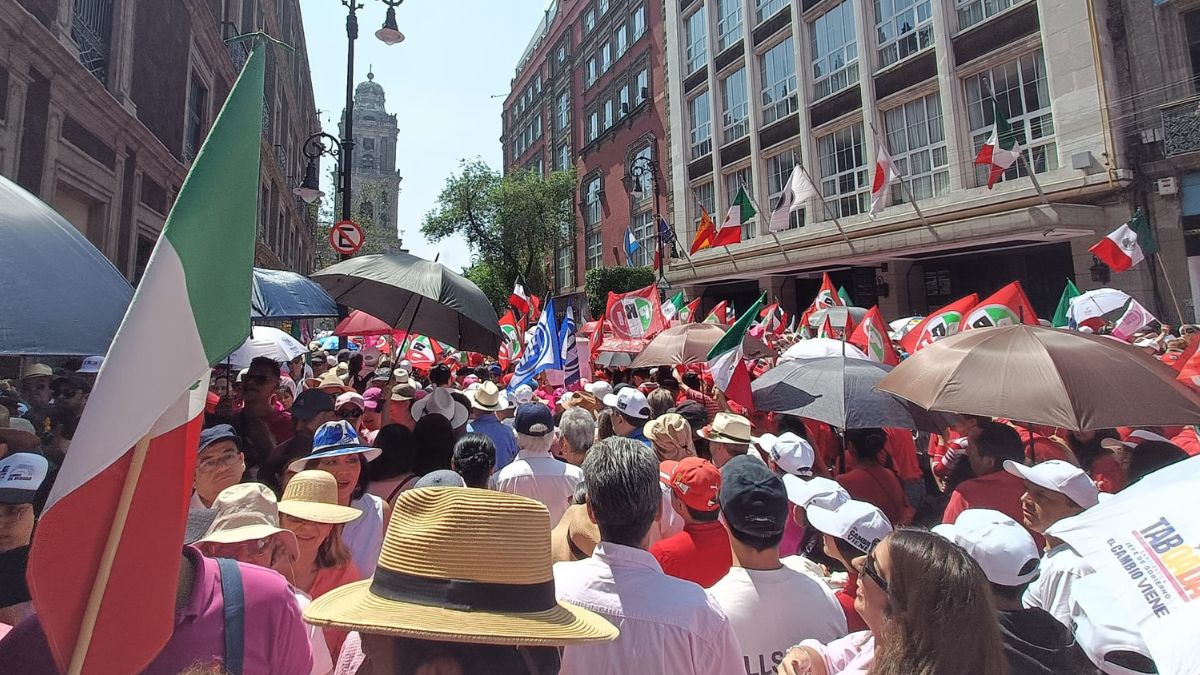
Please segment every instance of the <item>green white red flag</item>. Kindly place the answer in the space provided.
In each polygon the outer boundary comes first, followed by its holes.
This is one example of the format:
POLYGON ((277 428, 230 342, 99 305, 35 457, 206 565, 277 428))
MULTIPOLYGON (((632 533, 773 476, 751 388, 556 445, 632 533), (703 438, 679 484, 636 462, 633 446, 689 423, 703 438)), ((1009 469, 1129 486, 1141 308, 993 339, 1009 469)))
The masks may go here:
POLYGON ((1019 281, 1013 281, 987 298, 981 301, 967 313, 959 330, 1015 325, 1023 323, 1029 325, 1039 325, 1038 318, 1034 309, 1019 281))
POLYGON ((884 321, 878 306, 871 308, 858 325, 848 341, 863 351, 871 360, 888 365, 896 365, 901 362, 888 333, 888 326, 884 321))
POLYGON ((1009 122, 994 98, 990 100, 994 118, 994 127, 991 135, 981 148, 974 161, 975 164, 990 166, 988 182, 987 186, 990 190, 994 185, 1012 165, 1018 161, 1021 155, 1021 151, 1017 141, 1017 137, 1009 122))
POLYGON ((499 320, 499 324, 504 336, 498 356, 498 360, 502 368, 507 368, 509 364, 516 361, 519 357, 524 344, 522 328, 514 315, 513 310, 509 308, 499 320))
POLYGON ((664 319, 669 323, 673 321, 677 316, 680 310, 685 306, 686 302, 683 291, 679 291, 670 299, 662 304, 662 311, 664 319))
POLYGON ((966 314, 978 304, 978 295, 973 293, 933 312, 910 330, 900 341, 902 348, 910 355, 927 345, 960 332, 966 314))
POLYGON ((726 325, 730 324, 729 317, 728 301, 721 301, 713 308, 705 319, 704 323, 722 325, 726 325))
POLYGON ((679 317, 680 323, 691 323, 696 321, 700 306, 700 298, 697 298, 682 308, 679 313, 679 317))
POLYGON ((172 635, 183 538, 209 371, 249 336, 252 268, 255 246, 261 144, 265 54, 261 45, 252 52, 183 183, 121 325, 114 338, 39 523, 30 554, 27 577, 34 604, 57 666, 65 672, 74 658, 82 673, 130 673, 143 671, 172 635), (93 633, 80 641, 92 592, 99 606, 93 633))
POLYGON ((737 402, 753 412, 754 408, 749 375, 743 357, 743 342, 750 327, 757 317, 765 302, 765 292, 748 311, 744 312, 742 316, 711 349, 707 355, 708 365, 714 381, 714 386, 724 392, 726 397, 737 402))

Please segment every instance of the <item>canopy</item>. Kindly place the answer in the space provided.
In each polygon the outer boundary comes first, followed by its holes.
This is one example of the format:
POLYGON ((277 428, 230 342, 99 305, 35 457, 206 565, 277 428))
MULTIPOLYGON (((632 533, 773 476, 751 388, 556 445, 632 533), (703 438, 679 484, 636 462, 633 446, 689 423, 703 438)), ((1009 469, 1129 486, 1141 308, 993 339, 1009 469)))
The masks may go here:
POLYGON ((253 319, 276 320, 290 320, 338 316, 337 305, 321 286, 304 276, 294 272, 254 267, 251 303, 251 315, 253 319))

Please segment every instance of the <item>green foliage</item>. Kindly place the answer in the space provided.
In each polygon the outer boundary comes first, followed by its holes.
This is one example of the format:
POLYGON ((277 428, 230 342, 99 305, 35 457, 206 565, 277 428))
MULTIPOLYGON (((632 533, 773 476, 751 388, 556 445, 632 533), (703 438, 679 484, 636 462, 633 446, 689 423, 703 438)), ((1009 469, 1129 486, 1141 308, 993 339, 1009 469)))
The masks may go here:
POLYGON ((605 310, 609 292, 623 293, 639 289, 655 283, 655 274, 653 268, 649 266, 641 267, 604 267, 592 268, 586 272, 585 290, 591 317, 599 317, 605 310))
POLYGON ((512 288, 511 282, 506 279, 504 274, 486 262, 477 261, 463 270, 463 275, 478 286, 492 303, 498 315, 502 315, 508 307, 508 301, 512 288))

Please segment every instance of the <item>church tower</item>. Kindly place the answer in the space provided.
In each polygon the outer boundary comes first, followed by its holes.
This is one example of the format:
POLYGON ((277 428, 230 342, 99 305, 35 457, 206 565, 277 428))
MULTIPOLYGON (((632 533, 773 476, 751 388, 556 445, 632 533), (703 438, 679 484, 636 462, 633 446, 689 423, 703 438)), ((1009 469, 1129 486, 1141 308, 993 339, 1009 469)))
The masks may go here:
MULTIPOLYGON (((353 210, 355 218, 364 229, 365 237, 362 253, 382 253, 398 251, 402 247, 397 228, 398 200, 400 176, 396 168, 396 145, 398 130, 396 115, 386 112, 384 89, 374 81, 374 72, 368 72, 367 81, 358 84, 355 92, 353 129, 355 145, 351 170, 353 210)), ((345 110, 343 110, 338 132, 344 137, 345 110)))

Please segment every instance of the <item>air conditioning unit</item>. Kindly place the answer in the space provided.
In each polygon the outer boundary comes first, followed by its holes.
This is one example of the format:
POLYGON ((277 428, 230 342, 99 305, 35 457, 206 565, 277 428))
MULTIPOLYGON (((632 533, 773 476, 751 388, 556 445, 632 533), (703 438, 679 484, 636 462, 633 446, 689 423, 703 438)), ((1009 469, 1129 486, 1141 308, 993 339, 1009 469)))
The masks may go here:
POLYGON ((1160 178, 1155 181, 1154 188, 1156 194, 1164 196, 1171 195, 1176 195, 1178 192, 1178 183, 1176 177, 1171 176, 1169 177, 1160 178))

